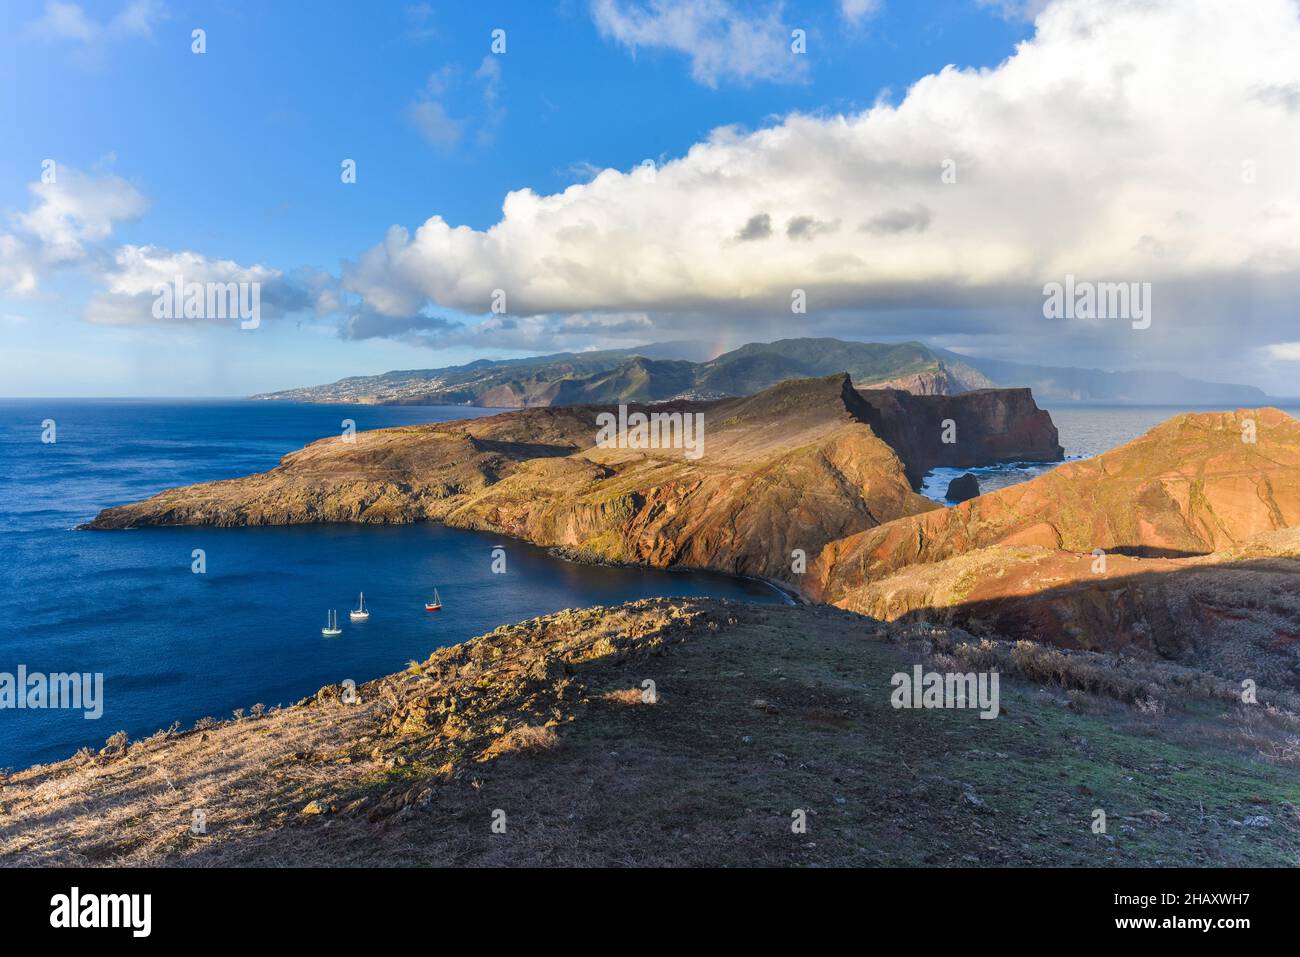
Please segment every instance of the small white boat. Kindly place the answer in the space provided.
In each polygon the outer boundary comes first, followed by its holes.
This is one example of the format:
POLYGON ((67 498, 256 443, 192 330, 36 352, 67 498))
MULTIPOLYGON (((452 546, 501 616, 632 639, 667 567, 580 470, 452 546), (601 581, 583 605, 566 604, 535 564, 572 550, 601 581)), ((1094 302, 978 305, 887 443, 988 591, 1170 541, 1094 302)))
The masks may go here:
POLYGON ((342 629, 337 626, 337 611, 327 611, 327 625, 322 630, 322 635, 331 637, 341 635, 342 629))
POLYGON ((350 611, 350 621, 367 621, 371 614, 364 608, 364 595, 363 591, 360 595, 359 607, 350 611))
POLYGON ((441 610, 442 604, 436 588, 435 587, 433 601, 424 603, 426 612, 433 612, 441 610))

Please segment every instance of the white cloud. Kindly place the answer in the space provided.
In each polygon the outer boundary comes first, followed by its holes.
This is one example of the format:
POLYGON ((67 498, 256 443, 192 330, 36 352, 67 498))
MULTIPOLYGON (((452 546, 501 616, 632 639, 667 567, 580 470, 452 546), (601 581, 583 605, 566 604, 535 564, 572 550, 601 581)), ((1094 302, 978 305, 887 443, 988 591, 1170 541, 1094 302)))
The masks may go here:
POLYGON ((133 36, 151 36, 155 25, 167 16, 166 6, 159 0, 132 0, 121 7, 118 12, 103 22, 93 20, 79 4, 57 0, 47 0, 41 16, 29 24, 30 31, 35 35, 46 39, 71 41, 87 45, 98 42, 133 36))
POLYGON ((118 176, 85 174, 68 167, 56 167, 55 182, 34 182, 28 186, 36 200, 32 209, 13 218, 17 226, 37 238, 43 246, 47 257, 53 261, 68 261, 83 256, 83 243, 104 241, 111 235, 116 224, 138 218, 147 207, 147 201, 133 185, 118 176))
POLYGON ((428 2, 420 2, 406 7, 404 12, 408 23, 406 34, 409 39, 419 41, 429 39, 437 35, 437 31, 433 24, 434 10, 428 2))
MULTIPOLYGON (((601 35, 635 52, 641 49, 661 49, 682 53, 690 58, 692 78, 708 87, 716 87, 721 80, 748 83, 756 81, 790 81, 802 79, 806 72, 806 56, 791 52, 791 28, 782 21, 782 5, 778 2, 760 9, 721 0, 591 0, 592 17, 601 35)), ((862 5, 865 0, 845 0, 845 7, 862 5)))
POLYGON ((108 246, 117 225, 142 215, 148 200, 131 184, 119 176, 88 174, 61 164, 54 168, 54 181, 28 184, 35 199, 27 211, 11 215, 15 231, 0 234, 0 292, 18 296, 34 296, 45 279, 62 271, 74 270, 100 287, 86 302, 82 315, 90 322, 112 324, 155 322, 152 313, 155 285, 174 283, 178 276, 186 283, 237 282, 259 283, 264 316, 274 318, 290 313, 312 312, 317 315, 340 312, 342 299, 336 278, 307 267, 287 274, 262 265, 244 266, 232 260, 212 258, 193 251, 173 251, 150 245, 108 246))
POLYGON ((407 117, 429 143, 440 148, 450 148, 460 141, 462 134, 462 122, 451 117, 442 103, 435 100, 419 100, 408 106, 407 117))
POLYGON ((1011 20, 1034 20, 1038 14, 1050 5, 1051 0, 977 0, 979 6, 993 9, 1006 19, 1011 20))
POLYGON ((18 237, 11 234, 0 234, 0 291, 23 296, 31 295, 38 287, 37 269, 34 252, 28 244, 18 237))
POLYGON ((1300 342, 1285 342, 1271 344, 1265 347, 1266 356, 1271 360, 1289 362, 1300 362, 1300 342))
POLYGON ((280 273, 260 265, 245 267, 231 260, 215 259, 190 251, 173 251, 154 246, 123 245, 115 251, 113 267, 104 274, 106 289, 112 294, 130 296, 151 292, 156 284, 170 284, 179 274, 188 282, 267 282, 280 273))
POLYGON ((29 297, 37 292, 43 276, 53 269, 83 264, 97 245, 110 237, 117 224, 137 218, 147 206, 147 201, 133 185, 118 176, 87 174, 62 165, 53 167, 55 181, 28 184, 34 200, 26 211, 9 215, 14 232, 0 233, 0 292, 29 297))
POLYGON ((875 15, 880 7, 880 0, 840 0, 840 11, 845 20, 856 26, 860 25, 875 15))
MULTIPOLYGON (((345 283, 385 316, 414 315, 428 304, 486 313, 494 289, 505 289, 512 314, 646 311, 653 314, 788 316, 791 289, 805 288, 813 311, 939 300, 968 307, 1014 302, 1031 312, 1041 283, 1070 273, 1105 280, 1155 281, 1295 277, 1300 271, 1300 203, 1293 163, 1300 150, 1300 113, 1269 91, 1300 89, 1300 21, 1292 0, 1257 0, 1247 6, 1222 0, 1061 0, 1039 16, 1036 36, 995 69, 946 69, 917 81, 902 102, 842 116, 794 116, 754 133, 723 127, 651 176, 609 170, 553 196, 522 189, 506 195, 500 222, 480 231, 433 216, 412 233, 399 226, 345 269, 345 283), (791 231, 788 224, 839 221, 847 228, 791 231), (750 230, 748 243, 734 239, 765 215, 776 228, 750 230), (957 183, 940 181, 944 160, 956 162, 957 183)), ((595 6, 631 37, 654 34, 677 5, 661 2, 637 19, 612 2, 595 6)))
POLYGON ((91 322, 114 325, 159 322, 153 316, 153 304, 157 286, 173 286, 178 278, 184 283, 258 283, 263 317, 276 318, 292 312, 314 311, 318 313, 338 309, 335 282, 331 277, 313 270, 301 270, 290 275, 260 264, 244 265, 232 260, 215 258, 191 251, 175 251, 155 246, 122 245, 113 253, 112 262, 99 276, 105 291, 92 295, 85 305, 84 318, 91 322))
POLYGON ((486 55, 473 75, 481 101, 481 107, 455 116, 446 104, 450 94, 462 87, 464 78, 459 69, 452 65, 445 65, 428 76, 424 87, 406 110, 406 117, 429 143, 442 150, 450 150, 463 140, 467 130, 475 130, 477 143, 489 144, 506 113, 500 102, 502 71, 499 56, 486 55))
POLYGON ((72 3, 63 3, 52 0, 45 5, 43 15, 31 24, 34 33, 51 38, 69 39, 87 43, 93 40, 100 30, 89 20, 79 5, 72 3))

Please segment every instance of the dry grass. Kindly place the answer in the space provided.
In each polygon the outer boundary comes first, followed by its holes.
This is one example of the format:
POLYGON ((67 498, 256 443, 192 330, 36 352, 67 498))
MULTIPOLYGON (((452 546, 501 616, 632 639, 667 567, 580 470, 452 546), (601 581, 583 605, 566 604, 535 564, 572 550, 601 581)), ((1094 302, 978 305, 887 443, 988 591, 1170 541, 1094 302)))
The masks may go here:
POLYGON ((1292 863, 1300 826, 1288 808, 1300 802, 1300 789, 1255 754, 1269 745, 1295 749, 1269 722, 1283 719, 1262 708, 1247 728, 1217 700, 1206 715, 1169 710, 1156 719, 1117 699, 1076 689, 1075 703, 1054 698, 1062 682, 1108 688, 1055 659, 1017 652, 1025 666, 1055 683, 1041 687, 1016 678, 1015 648, 972 642, 956 631, 891 628, 836 609, 745 606, 716 601, 659 599, 614 608, 564 612, 509 627, 436 653, 423 664, 359 688, 361 704, 344 705, 333 687, 294 707, 149 738, 0 780, 0 861, 6 864, 317 865, 695 865, 1292 863), (968 711, 897 711, 889 706, 889 677, 921 656, 1005 666, 1002 700, 1010 716, 987 722, 968 711), (1134 825, 1121 841, 1098 843, 1087 829, 1095 805, 1134 817, 1156 806, 1179 826, 1134 825), (1228 823, 1263 811, 1277 823, 1272 831, 1233 827, 1228 823), (795 808, 808 811, 810 835, 792 834, 789 817, 795 808), (194 809, 206 811, 207 834, 190 833, 194 809), (644 680, 656 682, 656 706, 642 708, 644 680), (505 834, 489 828, 497 810, 509 821, 505 834))
POLYGON ((637 705, 654 703, 645 699, 645 692, 636 688, 628 688, 607 692, 599 696, 601 700, 626 705, 637 705))
POLYGON ((493 742, 483 751, 478 760, 487 761, 514 752, 543 751, 558 747, 560 742, 559 736, 552 727, 530 725, 522 725, 513 729, 493 742))

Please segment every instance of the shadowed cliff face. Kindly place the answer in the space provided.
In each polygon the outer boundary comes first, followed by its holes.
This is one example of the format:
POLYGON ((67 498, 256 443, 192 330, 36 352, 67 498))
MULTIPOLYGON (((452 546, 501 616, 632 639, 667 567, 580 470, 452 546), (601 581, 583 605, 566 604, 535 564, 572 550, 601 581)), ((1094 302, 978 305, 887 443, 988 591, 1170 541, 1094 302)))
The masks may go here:
POLYGON ((1238 681, 1246 677, 1300 689, 1300 527, 1253 537, 1241 545, 1203 557, 1142 559, 1119 555, 1099 557, 1033 546, 992 546, 936 563, 913 566, 846 591, 835 604, 882 620, 935 622, 959 626, 977 635, 1049 643, 1059 647, 1150 655, 1192 666, 1238 681))
POLYGON ((1049 414, 1037 407, 1029 389, 990 389, 971 391, 956 395, 940 394, 915 395, 909 390, 874 388, 858 390, 870 409, 864 417, 880 437, 890 444, 905 462, 909 479, 917 489, 925 473, 936 467, 960 468, 1015 461, 1062 461, 1064 453, 1049 414), (945 441, 946 423, 951 423, 950 441, 945 441))

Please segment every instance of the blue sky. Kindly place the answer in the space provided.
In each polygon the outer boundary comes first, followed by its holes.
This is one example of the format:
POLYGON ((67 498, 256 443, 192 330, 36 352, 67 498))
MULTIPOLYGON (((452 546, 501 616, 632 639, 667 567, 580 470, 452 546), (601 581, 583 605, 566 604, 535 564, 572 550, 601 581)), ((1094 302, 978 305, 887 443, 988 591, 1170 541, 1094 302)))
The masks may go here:
MULTIPOLYGON (((995 276, 974 299, 876 283, 829 295, 807 323, 795 323, 763 299, 728 304, 729 260, 677 280, 682 295, 618 280, 679 240, 654 231, 644 213, 624 228, 646 242, 606 281, 528 291, 520 308, 471 335, 463 332, 488 316, 486 291, 498 280, 512 295, 529 263, 589 273, 594 265, 545 245, 575 221, 537 238, 518 224, 540 214, 530 206, 518 213, 508 250, 489 237, 511 190, 546 198, 576 185, 599 211, 621 207, 621 179, 602 189, 585 185, 605 167, 630 175, 648 157, 665 169, 660 206, 717 204, 683 158, 728 126, 739 136, 788 128, 792 115, 817 122, 807 152, 827 149, 815 138, 878 105, 897 108, 913 83, 956 63, 974 83, 1036 34, 1034 24, 1017 5, 974 0, 733 4, 723 0, 566 0, 562 2, 338 4, 111 0, 81 4, 8 0, 0 33, 0 245, 8 229, 11 273, 0 272, 1 395, 231 395, 476 358, 693 337, 728 345, 786 334, 838 334, 859 338, 917 338, 1066 365, 1076 354, 1117 366, 1179 363, 1180 355, 1114 350, 1108 329, 1028 357, 998 325, 1005 310, 1032 313, 1038 307, 995 276), (194 254, 202 269, 267 270, 279 278, 286 311, 251 332, 230 323, 138 320, 128 312, 145 301, 119 257, 126 248, 151 250, 146 256, 194 254), (409 236, 433 215, 463 232, 433 238, 457 273, 409 236), (33 191, 46 158, 66 177, 47 193, 33 191), (792 27, 807 31, 807 53, 793 59, 786 48, 792 27), (408 229, 408 240, 376 252, 394 224, 408 229), (357 163, 356 184, 340 182, 340 162, 357 163), (206 30, 206 53, 191 52, 193 29, 206 30), (497 28, 506 30, 504 54, 490 49, 497 28), (469 291, 469 280, 480 268, 493 273, 469 291), (120 201, 108 210, 92 208, 112 194, 120 201), (730 49, 737 36, 761 40, 730 49), (63 247, 50 252, 61 224, 63 247)), ((857 231, 868 237, 915 210, 923 222, 902 232, 927 231, 933 203, 884 199, 884 181, 857 231)), ((1250 346, 1278 358, 1292 342, 1271 330, 1250 346)), ((909 135, 901 111, 880 143, 881 155, 909 135)), ((845 234, 851 226, 809 207, 808 222, 845 234)), ((874 155, 867 143, 862 159, 866 182, 874 155)), ((777 216, 774 236, 799 216, 777 216)), ((604 234, 613 254, 618 233, 611 225, 604 234)))

